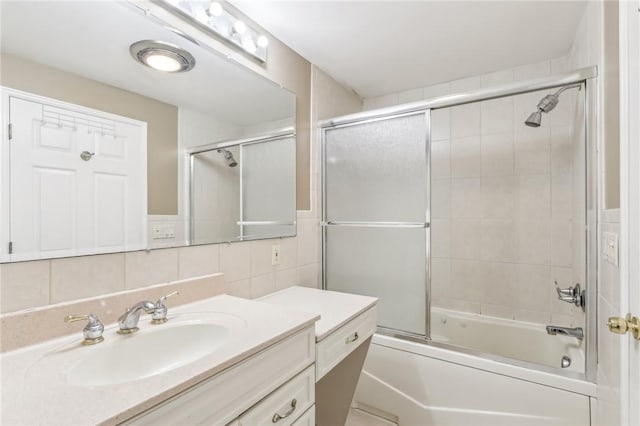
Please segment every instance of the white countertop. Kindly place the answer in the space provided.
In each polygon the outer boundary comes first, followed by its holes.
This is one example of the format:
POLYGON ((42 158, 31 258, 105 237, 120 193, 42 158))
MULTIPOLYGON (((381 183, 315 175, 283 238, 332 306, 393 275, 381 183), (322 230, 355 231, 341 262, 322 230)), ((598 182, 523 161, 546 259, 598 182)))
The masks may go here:
MULTIPOLYGON (((214 352, 194 362, 160 374, 124 384, 89 387, 72 385, 66 380, 69 370, 93 351, 97 351, 111 340, 136 337, 136 335, 122 336, 116 334, 117 325, 107 327, 104 332, 105 342, 92 346, 81 346, 82 333, 52 340, 1 354, 2 387, 0 423, 8 425, 25 424, 114 424, 126 420, 241 361, 284 338, 313 324, 318 318, 318 314, 299 312, 265 303, 223 295, 198 302, 169 309, 168 318, 204 318, 225 324, 231 328, 230 340, 214 352)), ((149 325, 150 316, 141 317, 139 335, 162 325, 149 325)), ((139 353, 140 357, 153 356, 153 353, 139 353)))
POLYGON ((358 315, 374 306, 377 302, 377 298, 346 293, 295 286, 264 296, 258 300, 280 306, 288 309, 320 315, 320 320, 316 322, 315 329, 317 343, 322 340, 334 331, 358 315))

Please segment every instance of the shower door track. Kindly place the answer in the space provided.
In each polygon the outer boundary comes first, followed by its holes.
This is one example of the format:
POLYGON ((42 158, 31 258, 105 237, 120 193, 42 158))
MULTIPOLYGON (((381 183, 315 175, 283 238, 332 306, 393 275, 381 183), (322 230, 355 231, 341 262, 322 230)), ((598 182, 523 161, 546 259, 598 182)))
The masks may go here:
MULTIPOLYGON (((598 67, 592 66, 548 77, 478 89, 473 91, 437 97, 431 99, 357 113, 320 121, 319 126, 321 133, 320 148, 321 152, 322 212, 321 226, 322 230, 322 287, 326 290, 326 229, 332 226, 402 227, 417 227, 421 223, 373 222, 348 222, 326 221, 326 200, 325 139, 327 130, 368 123, 395 117, 423 113, 427 113, 427 144, 430 144, 430 111, 440 109, 555 88, 578 83, 584 83, 585 113, 584 119, 585 133, 586 169, 585 184, 587 189, 585 218, 587 247, 585 256, 586 270, 587 302, 585 363, 584 379, 591 382, 596 382, 597 351, 597 211, 599 188, 597 178, 598 173, 596 120, 592 116, 596 113, 597 88, 596 84, 587 84, 588 80, 596 79, 598 75, 598 67)), ((430 340, 430 261, 427 260, 427 277, 426 300, 427 330, 426 336, 379 327, 378 331, 383 334, 412 340, 417 339, 429 344, 436 343, 430 340)), ((430 259, 430 210, 423 225, 427 230, 427 258, 430 259)), ((461 347, 439 343, 436 345, 461 352, 461 347)), ((513 358, 509 363, 515 365, 529 364, 513 358)), ((492 358, 489 354, 482 353, 484 358, 492 358)), ((427 155, 430 163, 430 146, 427 155)), ((544 370, 541 365, 536 367, 540 370, 544 370)), ((571 376, 566 373, 560 375, 571 376)))

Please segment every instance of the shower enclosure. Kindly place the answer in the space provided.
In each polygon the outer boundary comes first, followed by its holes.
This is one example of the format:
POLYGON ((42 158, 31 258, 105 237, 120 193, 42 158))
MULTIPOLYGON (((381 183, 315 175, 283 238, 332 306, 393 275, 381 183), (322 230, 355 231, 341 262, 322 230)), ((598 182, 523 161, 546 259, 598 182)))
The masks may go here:
POLYGON ((583 69, 570 74, 450 96, 330 120, 322 124, 323 218, 323 286, 328 289, 379 297, 379 333, 500 360, 507 363, 594 380, 595 364, 595 155, 587 111, 595 69, 583 69), (585 309, 568 301, 576 284, 586 290, 585 309))

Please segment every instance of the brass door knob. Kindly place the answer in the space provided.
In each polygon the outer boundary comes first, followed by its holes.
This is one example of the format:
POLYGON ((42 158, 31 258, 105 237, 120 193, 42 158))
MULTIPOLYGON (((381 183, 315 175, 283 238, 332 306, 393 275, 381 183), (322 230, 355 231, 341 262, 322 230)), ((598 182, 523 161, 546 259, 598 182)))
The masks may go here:
POLYGON ((633 336, 636 340, 640 340, 640 318, 627 314, 626 318, 616 317, 609 317, 607 324, 610 331, 617 334, 624 334, 630 331, 633 336))

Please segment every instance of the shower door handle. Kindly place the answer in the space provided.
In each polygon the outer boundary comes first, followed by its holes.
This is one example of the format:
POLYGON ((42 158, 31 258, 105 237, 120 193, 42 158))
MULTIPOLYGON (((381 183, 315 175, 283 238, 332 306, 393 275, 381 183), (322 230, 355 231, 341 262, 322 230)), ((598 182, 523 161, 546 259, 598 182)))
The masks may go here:
POLYGON ((322 227, 331 226, 358 227, 383 228, 430 228, 430 222, 364 222, 342 221, 328 221, 320 223, 322 227))

